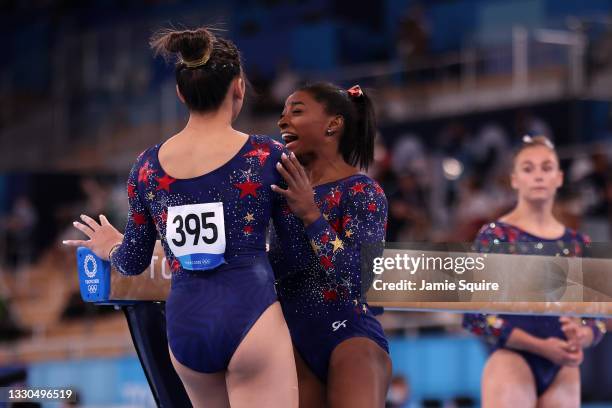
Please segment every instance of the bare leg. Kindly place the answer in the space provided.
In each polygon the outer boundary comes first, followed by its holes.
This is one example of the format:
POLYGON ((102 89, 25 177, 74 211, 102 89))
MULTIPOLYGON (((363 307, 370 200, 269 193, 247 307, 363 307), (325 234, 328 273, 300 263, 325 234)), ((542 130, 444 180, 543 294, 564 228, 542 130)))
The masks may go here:
POLYGON ((294 348, 294 353, 298 378, 299 392, 299 408, 326 408, 326 387, 310 369, 296 350, 294 348))
POLYGON ((227 394, 225 375, 225 371, 209 374, 195 371, 182 364, 176 360, 171 350, 169 350, 172 363, 184 386, 194 408, 229 408, 230 406, 227 394))
POLYGON ((535 380, 531 371, 526 361, 517 353, 512 350, 501 349, 494 352, 488 359, 482 374, 482 408, 512 408, 523 407, 527 408, 536 406, 537 398, 535 380))
POLYGON ((275 302, 263 313, 240 344, 232 357, 227 372, 226 381, 229 398, 232 408, 254 407, 287 408, 298 408, 298 387, 296 370, 290 335, 279 303, 275 302))
POLYGON ((566 367, 561 369, 548 389, 540 396, 538 403, 538 408, 576 408, 580 407, 580 373, 578 367, 566 367))
POLYGON ((391 377, 391 361, 388 355, 380 346, 370 339, 363 337, 356 337, 345 340, 334 349, 330 361, 329 374, 327 387, 329 406, 333 408, 349 407, 354 408, 367 408, 384 407, 385 400, 391 377))

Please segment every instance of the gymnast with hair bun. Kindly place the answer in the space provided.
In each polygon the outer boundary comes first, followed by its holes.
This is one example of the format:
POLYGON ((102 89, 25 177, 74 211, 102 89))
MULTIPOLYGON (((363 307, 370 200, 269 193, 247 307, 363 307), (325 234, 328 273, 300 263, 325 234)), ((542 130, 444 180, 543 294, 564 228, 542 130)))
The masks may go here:
MULTIPOLYGON (((487 340, 491 351, 482 375, 482 407, 556 407, 580 407, 580 378, 579 367, 583 360, 583 349, 597 344, 606 332, 604 321, 597 319, 580 319, 568 317, 541 316, 465 314, 463 324, 469 331, 487 340)), ((556 192, 563 182, 563 174, 560 169, 558 157, 552 142, 544 136, 526 137, 514 156, 511 183, 518 196, 517 206, 498 220, 482 227, 475 241, 475 250, 479 252, 556 256, 582 256, 588 237, 561 224, 553 215, 553 206, 556 192)))

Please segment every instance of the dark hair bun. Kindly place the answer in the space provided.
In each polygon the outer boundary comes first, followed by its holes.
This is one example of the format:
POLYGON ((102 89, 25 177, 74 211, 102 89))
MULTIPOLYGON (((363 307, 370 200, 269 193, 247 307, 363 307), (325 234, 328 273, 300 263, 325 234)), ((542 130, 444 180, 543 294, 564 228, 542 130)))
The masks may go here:
POLYGON ((199 28, 194 30, 184 30, 180 31, 168 30, 160 30, 151 38, 151 46, 157 55, 162 55, 166 58, 174 54, 180 56, 180 60, 189 61, 198 60, 211 51, 216 37, 206 28, 199 28))

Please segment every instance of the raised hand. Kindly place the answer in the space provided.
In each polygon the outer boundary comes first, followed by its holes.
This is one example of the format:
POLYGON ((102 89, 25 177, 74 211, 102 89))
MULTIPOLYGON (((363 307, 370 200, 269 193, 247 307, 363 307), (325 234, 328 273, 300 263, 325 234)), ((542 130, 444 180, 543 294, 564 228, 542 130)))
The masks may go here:
POLYGON ((322 215, 314 200, 314 193, 309 178, 304 169, 297 159, 294 153, 290 153, 289 157, 284 154, 280 157, 282 162, 277 163, 277 169, 287 183, 288 189, 283 189, 275 185, 271 186, 272 190, 284 196, 292 212, 304 222, 306 227, 318 219, 322 215))
POLYGON ((73 222, 73 226, 85 234, 90 240, 64 240, 63 244, 70 246, 83 246, 89 248, 99 257, 105 260, 109 260, 110 251, 117 245, 121 243, 123 239, 123 235, 117 229, 113 227, 104 215, 100 215, 100 224, 94 219, 86 215, 81 215, 82 223, 77 221, 73 222))

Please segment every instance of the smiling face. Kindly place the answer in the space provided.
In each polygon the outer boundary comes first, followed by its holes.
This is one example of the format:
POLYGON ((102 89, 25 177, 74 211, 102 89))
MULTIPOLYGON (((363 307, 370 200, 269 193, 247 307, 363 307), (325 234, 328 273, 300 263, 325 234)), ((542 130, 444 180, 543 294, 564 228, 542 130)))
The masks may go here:
POLYGON ((547 147, 542 145, 535 145, 522 149, 514 159, 514 166, 511 178, 512 187, 517 190, 520 199, 526 200, 533 203, 542 203, 553 200, 556 192, 563 182, 563 174, 559 167, 558 159, 554 151, 547 147))
POLYGON ((288 97, 278 123, 282 137, 288 149, 296 154, 298 159, 316 155, 323 147, 334 147, 337 151, 338 140, 337 135, 341 130, 341 117, 330 115, 325 111, 324 105, 314 99, 312 95, 305 91, 297 91, 288 97), (331 129, 331 135, 327 132, 331 129))

